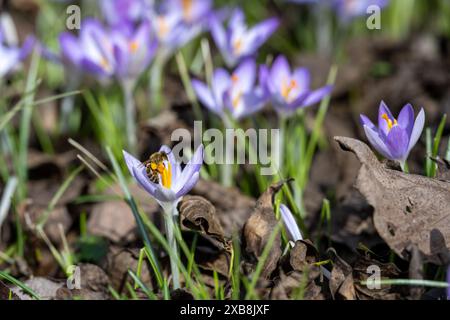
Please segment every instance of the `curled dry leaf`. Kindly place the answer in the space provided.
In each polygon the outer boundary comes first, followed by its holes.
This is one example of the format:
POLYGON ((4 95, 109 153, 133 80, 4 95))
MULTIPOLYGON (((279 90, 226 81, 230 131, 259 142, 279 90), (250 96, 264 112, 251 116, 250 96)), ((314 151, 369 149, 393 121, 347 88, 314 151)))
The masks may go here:
POLYGON ((362 164, 357 178, 356 187, 365 197, 370 205, 374 207, 374 224, 379 234, 394 251, 403 258, 407 258, 407 249, 410 244, 415 244, 423 255, 425 261, 443 265, 442 256, 450 247, 450 198, 450 183, 417 175, 405 173, 389 169, 379 162, 368 146, 359 140, 343 137, 334 137, 343 150, 354 152, 362 164), (435 240, 436 233, 442 235, 445 245, 435 240))
POLYGON ((209 242, 204 244, 200 240, 196 248, 196 262, 204 269, 212 271, 214 270, 224 276, 228 276, 231 260, 231 249, 232 251, 231 241, 225 238, 223 230, 216 213, 215 207, 207 200, 200 196, 185 196, 179 205, 180 223, 183 230, 189 230, 198 232, 204 238, 209 242))
POLYGON ((334 299, 356 300, 356 295, 353 276, 353 270, 351 266, 341 258, 337 254, 333 248, 329 248, 327 252, 333 262, 333 267, 331 272, 331 276, 329 282, 329 286, 331 294, 334 299))
POLYGON ((311 241, 307 240, 300 240, 295 243, 293 248, 282 258, 280 274, 274 281, 274 285, 271 291, 270 299, 278 299, 301 298, 307 300, 320 300, 324 299, 321 286, 317 284, 321 281, 321 274, 320 267, 316 266, 318 252, 311 241))
POLYGON ((231 238, 235 234, 240 234, 244 224, 250 216, 255 206, 255 201, 254 199, 244 195, 236 188, 227 188, 213 181, 200 179, 191 192, 192 195, 200 195, 212 203, 216 210, 217 216, 223 229, 226 238, 231 238))
MULTIPOLYGON (((244 251, 245 259, 251 269, 255 267, 278 223, 275 217, 273 202, 274 195, 281 189, 285 181, 282 181, 270 186, 260 197, 257 202, 252 214, 245 224, 243 230, 244 251)), ((273 242, 261 274, 262 279, 268 278, 275 269, 282 253, 281 248, 281 238, 279 233, 273 242)))
POLYGON ((200 196, 185 196, 179 205, 180 223, 183 229, 197 231, 204 236, 208 238, 218 246, 222 245, 224 249, 228 248, 229 241, 225 240, 224 233, 216 214, 216 211, 211 202, 200 196))

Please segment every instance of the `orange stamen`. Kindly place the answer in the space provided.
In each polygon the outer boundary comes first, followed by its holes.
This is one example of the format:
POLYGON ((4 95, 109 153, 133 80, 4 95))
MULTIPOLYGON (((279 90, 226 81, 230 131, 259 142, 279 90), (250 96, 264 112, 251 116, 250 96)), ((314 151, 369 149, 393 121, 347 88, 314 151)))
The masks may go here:
POLYGON ((131 41, 129 44, 129 49, 132 53, 136 53, 139 47, 139 43, 136 41, 131 41))
POLYGON ((182 8, 184 16, 186 20, 190 20, 191 18, 192 4, 192 0, 182 0, 182 8))
POLYGON ((387 123, 388 127, 388 131, 390 131, 394 125, 397 125, 397 120, 395 119, 392 121, 385 112, 383 115, 382 113, 382 117, 387 123))
POLYGON ((239 54, 242 48, 242 39, 239 39, 235 41, 233 45, 234 52, 235 54, 239 54))
POLYGON ((165 17, 159 17, 158 16, 157 21, 159 32, 160 37, 164 37, 169 31, 169 27, 165 17))
POLYGON ((164 163, 160 163, 158 164, 151 164, 153 169, 153 167, 156 167, 156 171, 160 174, 161 178, 161 182, 164 187, 169 188, 171 187, 171 177, 172 179, 171 172, 171 167, 170 163, 167 163, 167 168, 164 163))
POLYGON ((290 94, 292 90, 298 87, 298 84, 296 80, 292 79, 287 86, 286 81, 283 81, 282 86, 282 88, 281 93, 283 97, 287 100, 288 99, 290 94))

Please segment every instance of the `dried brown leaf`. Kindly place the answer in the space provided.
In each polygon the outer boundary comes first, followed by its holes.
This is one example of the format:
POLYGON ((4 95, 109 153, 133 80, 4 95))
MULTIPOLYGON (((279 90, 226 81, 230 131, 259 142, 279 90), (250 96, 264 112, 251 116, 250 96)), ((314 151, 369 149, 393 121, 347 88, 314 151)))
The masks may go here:
POLYGON ((438 264, 443 264, 442 256, 450 245, 450 206, 450 184, 439 180, 389 169, 379 162, 368 146, 359 140, 343 137, 334 137, 342 149, 355 153, 362 165, 357 178, 356 187, 365 197, 370 205, 374 207, 374 223, 379 234, 396 253, 402 257, 407 258, 407 249, 410 244, 416 245, 424 256, 424 260, 438 264), (445 244, 435 242, 432 234, 441 234, 445 244))
MULTIPOLYGON (((281 189, 285 181, 281 181, 281 182, 271 185, 260 197, 257 201, 256 206, 252 214, 245 224, 243 229, 244 251, 247 261, 250 265, 250 268, 254 267, 262 254, 264 249, 267 244, 270 237, 275 230, 278 222, 275 217, 273 202, 274 195, 281 189)), ((281 238, 278 233, 273 243, 262 271, 261 276, 263 279, 268 278, 275 269, 281 256, 281 238)))

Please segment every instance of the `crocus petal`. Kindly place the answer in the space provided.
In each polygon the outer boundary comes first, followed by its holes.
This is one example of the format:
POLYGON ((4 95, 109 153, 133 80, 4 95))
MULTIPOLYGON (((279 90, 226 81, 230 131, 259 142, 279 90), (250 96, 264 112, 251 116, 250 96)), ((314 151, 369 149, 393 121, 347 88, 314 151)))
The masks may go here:
POLYGON ((381 101, 379 108, 378 117, 378 126, 380 130, 380 132, 385 138, 388 134, 390 129, 389 128, 387 121, 382 117, 385 113, 391 121, 394 121, 394 118, 390 110, 387 106, 384 101, 381 101))
POLYGON ((230 76, 227 71, 221 68, 217 68, 219 69, 216 69, 213 75, 212 82, 212 89, 215 101, 216 101, 216 105, 220 106, 220 109, 223 108, 223 98, 224 94, 228 89, 230 86, 231 81, 230 76))
POLYGON ((305 99, 303 103, 303 107, 307 107, 311 105, 315 104, 320 101, 327 95, 332 91, 333 87, 334 86, 328 85, 319 89, 312 91, 305 99))
POLYGON ((263 91, 264 95, 267 97, 270 93, 270 91, 268 87, 269 75, 269 68, 265 65, 261 65, 259 69, 259 85, 263 91))
POLYGON ((300 93, 302 93, 308 91, 310 87, 310 73, 308 69, 306 68, 296 68, 293 74, 293 80, 295 80, 297 84, 297 86, 296 90, 300 93))
POLYGON ((366 125, 363 126, 367 138, 372 146, 382 155, 387 158, 392 159, 393 159, 388 148, 380 137, 377 131, 373 130, 373 129, 366 125))
POLYGON ((273 33, 277 29, 279 25, 279 21, 275 18, 271 18, 259 23, 250 29, 247 36, 247 40, 249 43, 247 50, 247 54, 251 54, 255 52, 273 33))
POLYGON ((303 239, 299 228, 295 220, 295 219, 290 211, 284 204, 280 204, 280 211, 283 222, 287 232, 291 240, 296 241, 301 240, 303 239))
POLYGON ((285 56, 281 55, 275 59, 275 60, 272 66, 270 74, 270 82, 277 86, 277 87, 281 87, 282 82, 285 81, 290 78, 290 69, 289 64, 285 56))
POLYGON ((202 82, 195 79, 192 80, 192 85, 195 92, 198 98, 203 105, 213 112, 214 112, 220 115, 222 113, 218 109, 216 105, 216 102, 210 90, 206 84, 202 82))
POLYGON ((189 178, 181 188, 180 190, 176 192, 176 197, 179 198, 183 196, 189 192, 195 185, 198 182, 199 178, 199 174, 200 173, 196 172, 194 174, 189 177, 189 178))
POLYGON ((131 175, 134 177, 134 173, 133 168, 137 167, 142 166, 142 163, 137 159, 133 156, 127 152, 123 150, 123 155, 128 169, 131 175))
POLYGON ((423 108, 421 108, 421 109, 414 123, 414 124, 411 135, 409 139, 409 143, 407 152, 408 154, 415 145, 419 139, 423 130, 425 121, 425 114, 423 108))
POLYGON ((411 104, 408 104, 404 106, 400 112, 397 121, 398 119, 398 125, 404 129, 405 129, 409 137, 411 135, 414 124, 414 112, 413 108, 411 104))
POLYGON ((405 129, 402 128, 398 125, 394 125, 389 132, 385 143, 389 150, 392 158, 390 159, 402 161, 406 160, 408 153, 407 155, 409 141, 409 137, 405 129))
POLYGON ((204 153, 204 149, 203 145, 200 145, 195 152, 193 156, 181 173, 180 177, 176 183, 175 191, 178 193, 181 190, 186 190, 185 185, 191 178, 194 174, 199 172, 203 162, 204 153))
POLYGON ((164 145, 160 148, 159 152, 164 152, 167 154, 168 160, 171 166, 172 174, 172 181, 176 182, 179 178, 181 175, 181 167, 174 154, 171 149, 168 146, 164 145))
POLYGON ((77 65, 80 61, 82 57, 82 52, 79 47, 80 47, 80 45, 77 38, 72 34, 67 32, 63 32, 59 37, 59 40, 62 53, 72 64, 77 65))
POLYGON ((19 57, 21 60, 26 58, 33 48, 36 43, 36 38, 33 36, 28 36, 25 40, 20 51, 19 57))
POLYGON ((232 85, 238 87, 242 92, 246 92, 253 88, 255 82, 256 74, 256 62, 252 59, 245 59, 236 69, 232 76, 232 81, 233 81, 232 85))
POLYGON ((247 93, 242 96, 243 103, 241 108, 232 109, 233 117, 238 120, 248 116, 257 112, 263 108, 266 100, 262 91, 263 90, 258 88, 253 91, 247 93))
POLYGON ((227 40, 225 28, 223 26, 216 15, 213 15, 210 19, 210 26, 211 34, 216 45, 221 52, 223 54, 226 50, 227 44, 227 40))
POLYGON ((363 126, 365 125, 369 127, 371 129, 375 131, 377 130, 376 127, 370 119, 366 116, 361 114, 360 117, 360 121, 363 126))

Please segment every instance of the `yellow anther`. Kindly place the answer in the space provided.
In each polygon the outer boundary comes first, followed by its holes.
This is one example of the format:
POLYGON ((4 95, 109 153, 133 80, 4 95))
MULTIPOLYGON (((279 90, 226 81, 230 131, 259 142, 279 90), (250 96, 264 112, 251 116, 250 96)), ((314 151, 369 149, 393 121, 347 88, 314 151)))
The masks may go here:
POLYGON ((129 50, 133 53, 137 52, 137 51, 139 47, 139 43, 136 41, 131 41, 129 44, 129 50))
POLYGON ((282 86, 281 93, 283 97, 284 97, 287 101, 292 90, 298 87, 298 84, 296 80, 292 79, 291 79, 288 84, 284 81, 282 82, 282 86))
POLYGON ((166 165, 164 163, 160 163, 156 164, 153 163, 151 164, 152 168, 155 167, 157 167, 153 170, 155 170, 160 174, 161 178, 161 182, 164 187, 169 188, 171 187, 171 167, 170 163, 167 163, 167 168, 166 165))
POLYGON ((239 54, 241 52, 242 46, 242 39, 237 39, 233 44, 234 53, 237 54, 239 54))
POLYGON ((169 27, 165 17, 158 17, 157 19, 157 23, 159 32, 158 32, 160 37, 164 37, 169 31, 169 27))
POLYGON ((190 20, 191 19, 192 5, 192 0, 182 0, 182 8, 184 16, 186 20, 190 20))
POLYGON ((238 106, 242 97, 242 93, 241 91, 233 98, 232 103, 233 108, 236 109, 238 106))
POLYGON ((108 61, 105 57, 102 57, 100 62, 101 66, 105 69, 107 69, 111 66, 110 65, 108 61))
POLYGON ((231 79, 234 84, 238 82, 239 78, 236 74, 232 74, 231 79))
POLYGON ((395 118, 394 121, 391 120, 385 112, 383 115, 382 113, 382 117, 387 123, 388 127, 388 131, 390 131, 394 125, 397 125, 397 121, 395 118))

